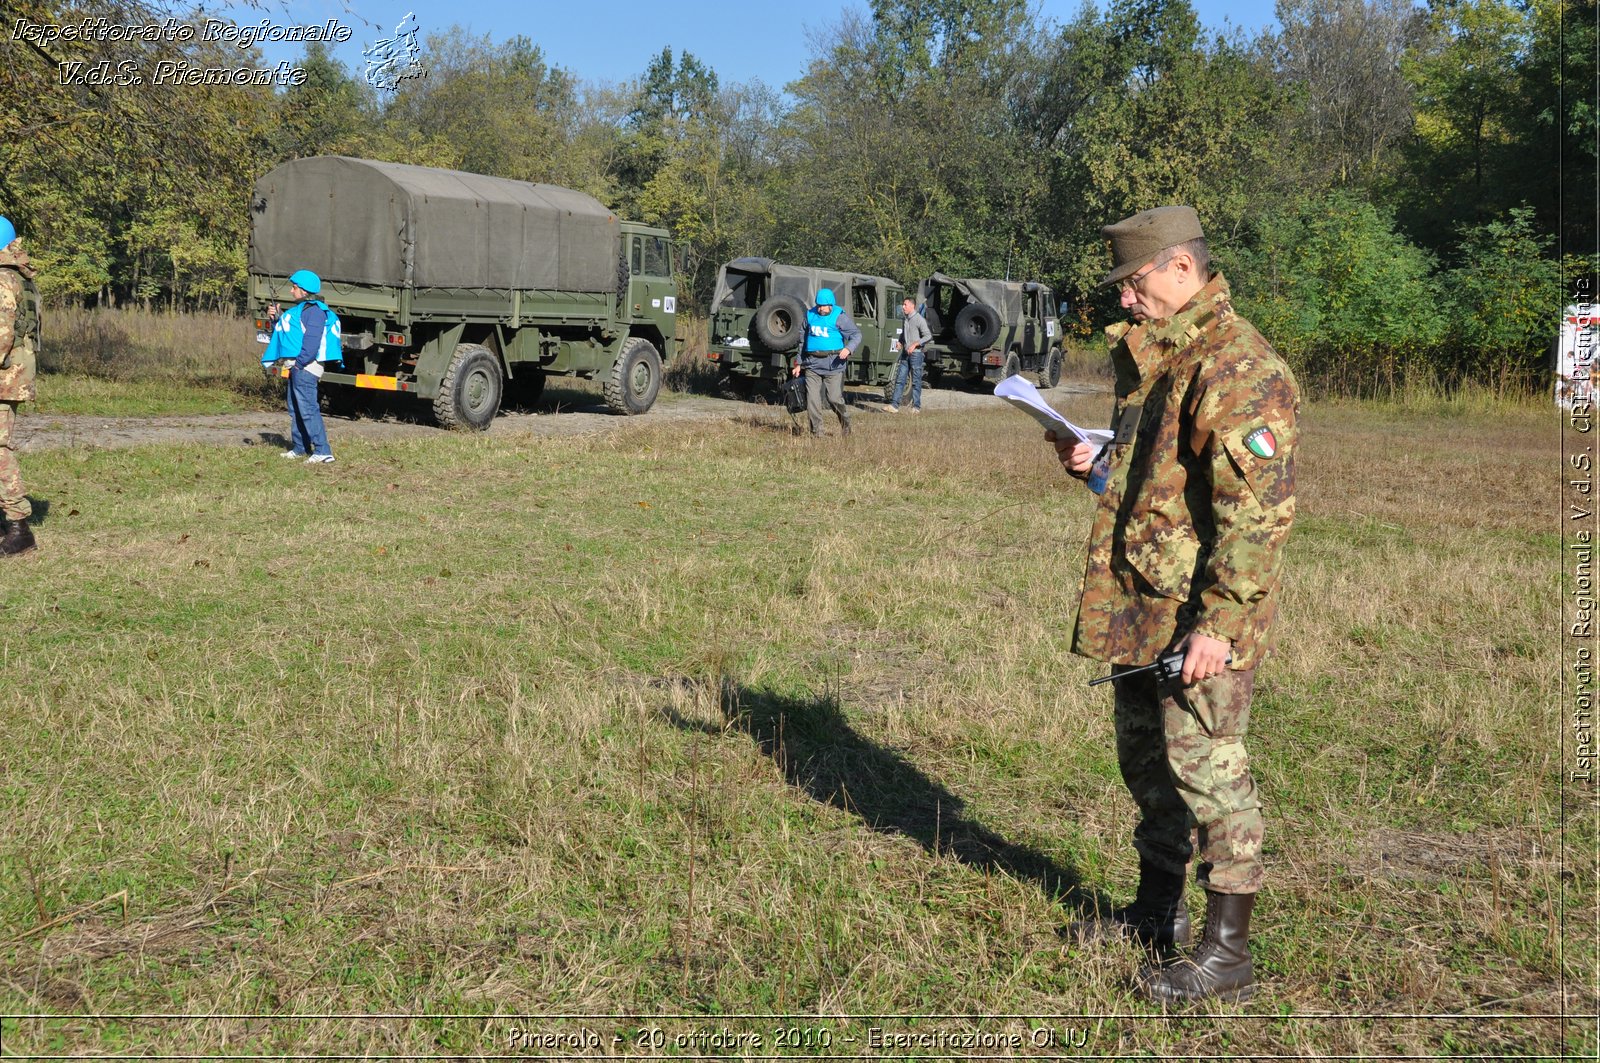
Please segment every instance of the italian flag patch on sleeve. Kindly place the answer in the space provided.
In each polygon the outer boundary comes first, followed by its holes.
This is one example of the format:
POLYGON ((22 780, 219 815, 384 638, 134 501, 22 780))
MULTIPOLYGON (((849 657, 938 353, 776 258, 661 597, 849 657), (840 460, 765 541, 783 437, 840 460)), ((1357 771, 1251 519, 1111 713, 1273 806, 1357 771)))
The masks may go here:
POLYGON ((1252 430, 1244 437, 1244 444, 1249 451, 1259 458, 1270 459, 1276 454, 1278 445, 1275 436, 1267 426, 1263 425, 1252 430))

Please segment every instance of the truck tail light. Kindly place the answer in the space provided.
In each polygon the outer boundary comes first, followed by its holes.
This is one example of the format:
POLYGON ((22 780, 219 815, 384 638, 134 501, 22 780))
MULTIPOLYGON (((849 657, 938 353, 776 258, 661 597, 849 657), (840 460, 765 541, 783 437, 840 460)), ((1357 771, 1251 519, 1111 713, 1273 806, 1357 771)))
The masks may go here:
POLYGON ((720 353, 716 351, 708 351, 707 356, 708 360, 715 361, 720 361, 720 353))
POLYGON ((253 321, 256 331, 267 331, 268 321, 264 318, 258 318, 253 321))
POLYGON ((404 334, 395 332, 388 332, 383 334, 384 344, 392 346, 406 346, 409 342, 407 338, 404 334))

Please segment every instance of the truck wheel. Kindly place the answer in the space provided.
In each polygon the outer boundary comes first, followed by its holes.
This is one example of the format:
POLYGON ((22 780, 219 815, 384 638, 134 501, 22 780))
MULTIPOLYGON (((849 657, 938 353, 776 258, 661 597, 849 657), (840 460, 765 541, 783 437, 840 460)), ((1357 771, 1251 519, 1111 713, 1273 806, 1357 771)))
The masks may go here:
POLYGON ((1001 379, 1005 379, 1017 375, 1021 372, 1021 359, 1018 351, 1012 350, 1007 355, 1002 368, 1001 379))
POLYGON ((647 412, 656 400, 662 380, 662 370, 658 352, 652 344, 642 338, 632 337, 625 341, 609 378, 603 383, 603 392, 607 406, 613 413, 635 415, 647 412))
POLYGON ((498 357, 487 348, 477 344, 458 344, 442 379, 440 391, 433 404, 435 418, 442 427, 475 431, 486 431, 499 409, 505 383, 498 357))
POLYGON ((1048 353, 1045 364, 1039 375, 1039 388, 1048 389, 1056 387, 1060 381, 1062 369, 1062 357, 1059 348, 1051 348, 1048 353))
POLYGON ((792 349, 800 343, 805 331, 806 309, 797 298, 790 296, 775 296, 760 304, 753 317, 752 324, 756 339, 771 351, 780 352, 792 349))
POLYGON ((1000 328, 1000 316, 994 309, 981 303, 969 303, 956 315, 954 329, 955 341, 970 351, 981 351, 992 345, 999 336, 1000 328))

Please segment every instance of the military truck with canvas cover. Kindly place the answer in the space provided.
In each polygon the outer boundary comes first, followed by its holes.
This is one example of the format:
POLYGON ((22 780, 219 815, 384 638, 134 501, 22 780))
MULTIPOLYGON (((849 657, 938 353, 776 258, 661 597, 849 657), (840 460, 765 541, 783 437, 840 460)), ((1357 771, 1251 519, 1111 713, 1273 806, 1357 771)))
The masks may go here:
POLYGON ((248 295, 264 342, 267 303, 286 301, 292 271, 309 268, 323 279, 321 297, 340 318, 344 371, 326 371, 321 386, 333 403, 368 390, 408 394, 428 402, 441 425, 481 430, 489 425, 509 388, 532 402, 551 374, 601 378, 606 405, 619 414, 644 413, 656 399, 675 336, 674 250, 667 231, 621 221, 595 199, 577 191, 461 172, 332 156, 286 161, 256 182, 253 196, 248 295))
POLYGON ((1059 384, 1062 362, 1059 321, 1051 289, 1031 282, 952 278, 937 272, 919 283, 917 297, 934 339, 925 346, 927 371, 934 380, 944 373, 958 374, 969 382, 996 381, 1025 371, 1036 373, 1041 389, 1059 384))
POLYGON ((864 334, 859 351, 844 362, 845 382, 877 386, 891 379, 902 344, 904 286, 888 278, 782 264, 766 258, 740 258, 725 264, 720 270, 710 310, 708 359, 720 365, 725 379, 735 390, 752 394, 761 380, 776 383, 789 373, 806 331, 806 313, 820 287, 832 288, 839 306, 847 311, 864 334))

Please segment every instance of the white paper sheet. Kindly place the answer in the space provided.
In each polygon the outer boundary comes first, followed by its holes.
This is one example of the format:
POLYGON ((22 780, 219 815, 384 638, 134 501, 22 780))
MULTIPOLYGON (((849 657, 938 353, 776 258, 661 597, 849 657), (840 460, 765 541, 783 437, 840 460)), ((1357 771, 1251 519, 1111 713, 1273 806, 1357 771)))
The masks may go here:
POLYGON ((1055 431, 1058 437, 1062 437, 1065 432, 1080 440, 1098 448, 1113 440, 1113 433, 1105 430, 1083 429, 1069 421, 1045 402, 1035 387, 1019 374, 1003 379, 996 387, 994 394, 1031 416, 1041 425, 1047 429, 1055 431))

